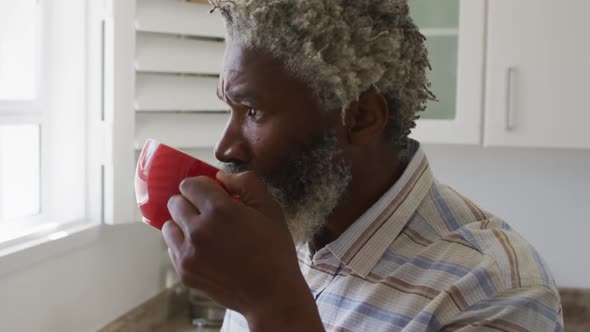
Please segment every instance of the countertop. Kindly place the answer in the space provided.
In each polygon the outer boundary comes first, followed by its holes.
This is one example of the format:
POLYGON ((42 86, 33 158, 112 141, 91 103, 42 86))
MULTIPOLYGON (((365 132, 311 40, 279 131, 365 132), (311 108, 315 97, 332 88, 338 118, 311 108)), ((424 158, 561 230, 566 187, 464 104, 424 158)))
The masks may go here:
POLYGON ((190 320, 187 316, 179 316, 168 321, 158 328, 152 331, 155 332, 219 332, 219 329, 215 328, 200 328, 193 325, 190 320))
MULTIPOLYGON (((165 290, 165 291, 115 320, 98 332, 216 332, 220 331, 216 328, 200 328, 192 324, 189 313, 188 291, 183 287, 178 286, 165 290)), ((565 332, 590 332, 590 289, 562 288, 560 293, 565 323, 565 332)))
POLYGON ((176 286, 165 290, 153 298, 138 306, 101 329, 97 332, 219 332, 219 328, 201 328, 192 324, 192 320, 189 314, 189 296, 186 288, 180 286, 176 286))

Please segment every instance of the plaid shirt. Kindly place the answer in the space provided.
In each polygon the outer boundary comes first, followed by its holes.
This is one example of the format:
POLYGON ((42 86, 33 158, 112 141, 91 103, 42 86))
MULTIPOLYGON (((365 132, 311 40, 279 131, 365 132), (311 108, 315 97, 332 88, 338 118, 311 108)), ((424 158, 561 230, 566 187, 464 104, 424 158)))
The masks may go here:
MULTIPOLYGON (((399 180, 368 210, 336 240, 313 254, 307 245, 298 246, 298 256, 302 272, 316 300, 321 318, 327 331, 536 331, 563 331, 563 321, 558 291, 547 266, 534 248, 505 222, 482 209, 449 187, 438 183, 434 179, 425 154, 417 142, 411 141, 409 148, 409 164, 399 180)), ((236 312, 228 311, 222 328, 224 332, 249 331, 246 319, 236 312)))

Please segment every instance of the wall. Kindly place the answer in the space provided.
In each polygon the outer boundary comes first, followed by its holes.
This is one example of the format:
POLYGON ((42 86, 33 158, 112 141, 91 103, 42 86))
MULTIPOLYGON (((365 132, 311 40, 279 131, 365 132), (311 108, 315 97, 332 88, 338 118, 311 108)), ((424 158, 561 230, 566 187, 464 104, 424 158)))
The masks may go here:
POLYGON ((560 287, 579 287, 590 288, 590 260, 587 256, 590 251, 590 151, 582 150, 493 148, 435 145, 424 146, 436 177, 469 197, 485 209, 505 219, 534 245, 549 264, 560 287))
POLYGON ((24 268, 19 271, 0 276, 0 331, 14 332, 93 332, 115 319, 122 314, 158 293, 162 285, 161 267, 163 247, 160 233, 141 223, 125 225, 103 227, 96 240, 87 245, 24 268))

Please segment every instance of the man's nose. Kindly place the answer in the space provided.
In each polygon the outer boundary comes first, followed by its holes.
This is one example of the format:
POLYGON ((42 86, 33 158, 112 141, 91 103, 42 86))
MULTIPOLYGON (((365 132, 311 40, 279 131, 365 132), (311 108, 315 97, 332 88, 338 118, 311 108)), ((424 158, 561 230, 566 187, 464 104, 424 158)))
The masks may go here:
POLYGON ((247 163, 249 160, 249 154, 245 138, 243 134, 242 128, 234 113, 232 112, 229 118, 223 133, 215 147, 215 156, 220 162, 227 163, 231 162, 238 163, 247 163))

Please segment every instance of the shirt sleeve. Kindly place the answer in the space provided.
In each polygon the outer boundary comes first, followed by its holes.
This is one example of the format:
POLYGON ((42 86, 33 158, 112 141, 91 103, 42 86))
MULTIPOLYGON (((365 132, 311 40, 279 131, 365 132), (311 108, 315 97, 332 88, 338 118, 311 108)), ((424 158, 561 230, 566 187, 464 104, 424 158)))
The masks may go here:
POLYGON ((479 331, 507 331, 522 332, 526 331, 537 332, 563 332, 563 320, 560 300, 556 290, 542 286, 527 287, 505 290, 488 299, 483 300, 468 307, 443 328, 444 331, 457 331, 464 332, 479 331))

